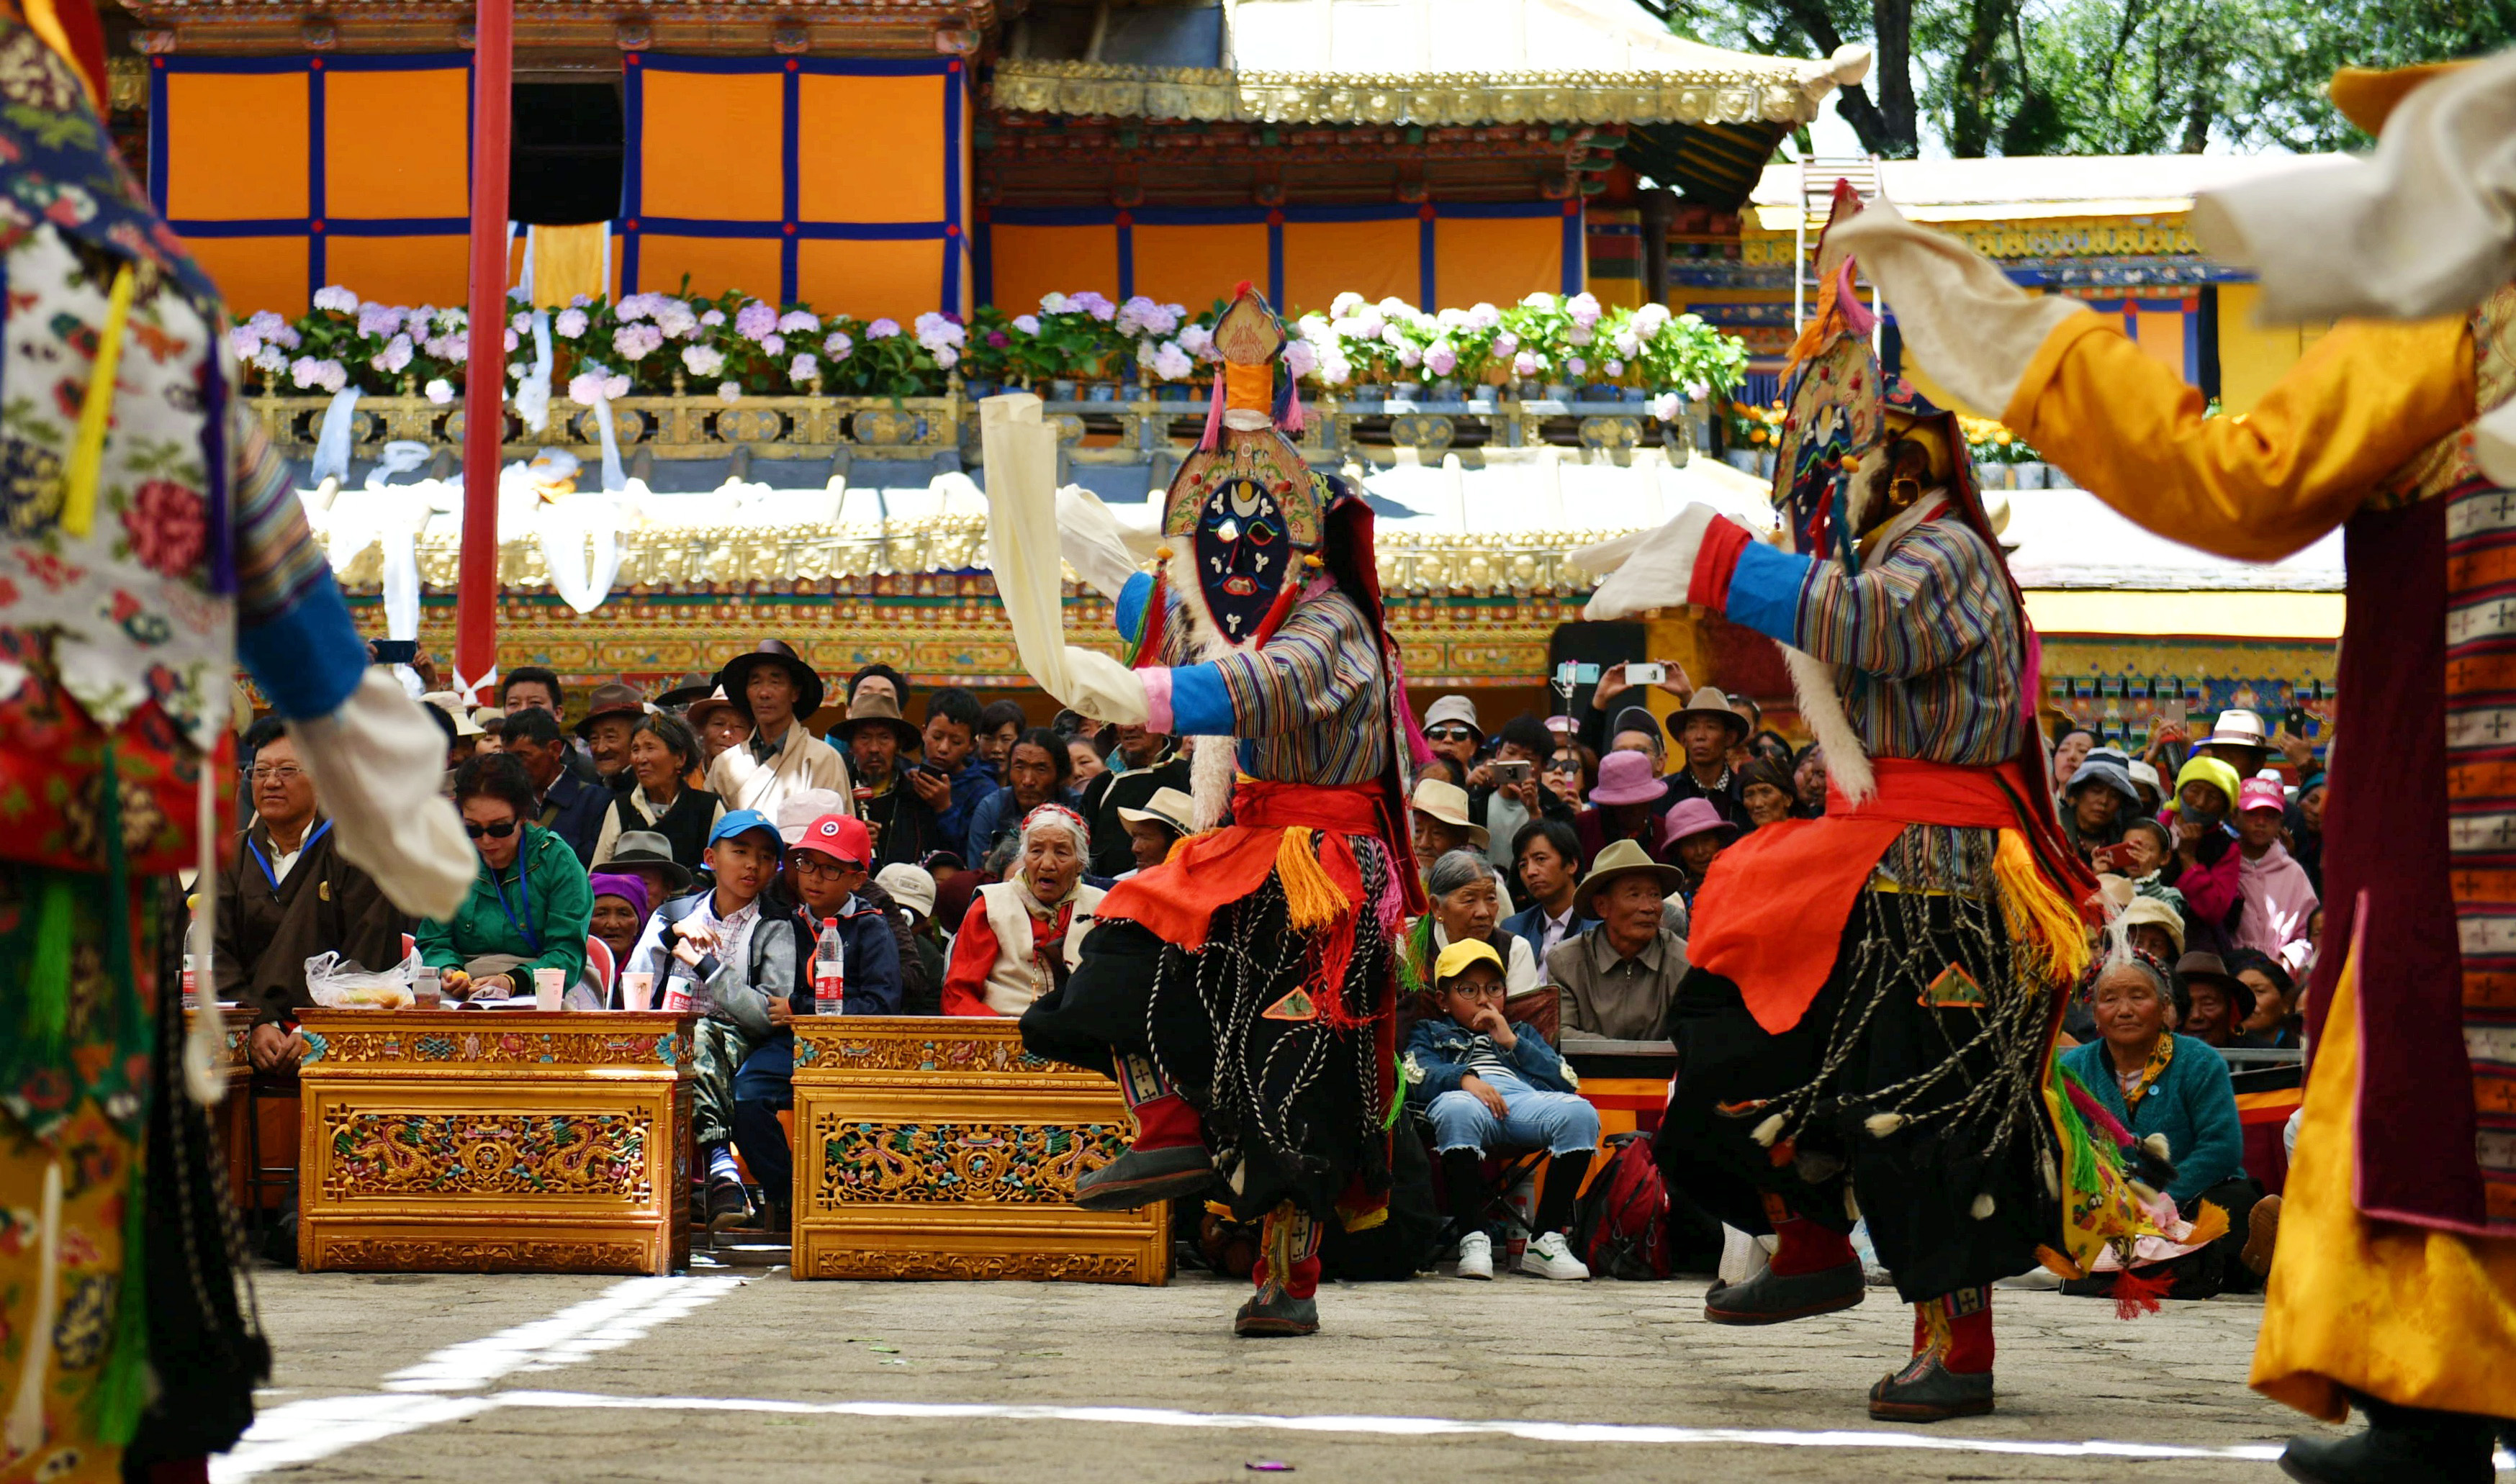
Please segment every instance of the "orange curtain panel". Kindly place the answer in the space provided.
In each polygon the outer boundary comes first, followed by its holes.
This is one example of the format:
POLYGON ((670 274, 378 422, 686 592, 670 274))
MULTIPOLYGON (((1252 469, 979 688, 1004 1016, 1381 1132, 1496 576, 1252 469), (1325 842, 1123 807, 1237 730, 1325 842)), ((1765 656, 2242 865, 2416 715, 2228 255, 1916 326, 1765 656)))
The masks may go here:
POLYGON ((907 321, 920 312, 966 309, 962 207, 967 171, 966 72, 959 59, 886 61, 800 58, 700 58, 626 54, 626 168, 619 263, 623 293, 734 290, 832 312, 907 321))
POLYGON ((269 309, 293 315, 306 309, 315 289, 335 282, 384 304, 462 303, 466 290, 470 74, 467 55, 149 58, 149 187, 154 204, 217 282, 235 315, 269 309))

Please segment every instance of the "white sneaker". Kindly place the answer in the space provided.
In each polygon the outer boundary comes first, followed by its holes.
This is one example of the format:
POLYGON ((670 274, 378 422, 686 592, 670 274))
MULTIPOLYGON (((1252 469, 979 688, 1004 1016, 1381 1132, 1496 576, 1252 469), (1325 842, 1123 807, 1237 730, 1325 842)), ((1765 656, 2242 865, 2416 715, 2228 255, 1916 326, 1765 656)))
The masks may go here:
POLYGON ((1477 1230, 1461 1237, 1455 1276, 1464 1279, 1490 1280, 1493 1275, 1492 1245, 1490 1235, 1477 1230))
POLYGON ((1592 1276, 1590 1270, 1572 1252, 1564 1235, 1558 1232, 1548 1232, 1533 1239, 1526 1249, 1519 1269, 1520 1273, 1562 1281, 1586 1281, 1592 1276))

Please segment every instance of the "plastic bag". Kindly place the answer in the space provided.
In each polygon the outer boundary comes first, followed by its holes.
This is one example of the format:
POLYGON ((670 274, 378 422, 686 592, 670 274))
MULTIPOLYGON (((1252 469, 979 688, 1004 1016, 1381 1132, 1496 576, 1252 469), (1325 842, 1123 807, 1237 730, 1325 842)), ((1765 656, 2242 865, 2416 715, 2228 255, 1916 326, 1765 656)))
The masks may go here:
POLYGON ((309 993, 315 1005, 328 1009, 408 1009, 416 1003, 411 986, 422 961, 415 948, 402 962, 387 971, 369 971, 330 951, 306 960, 305 970, 309 993))

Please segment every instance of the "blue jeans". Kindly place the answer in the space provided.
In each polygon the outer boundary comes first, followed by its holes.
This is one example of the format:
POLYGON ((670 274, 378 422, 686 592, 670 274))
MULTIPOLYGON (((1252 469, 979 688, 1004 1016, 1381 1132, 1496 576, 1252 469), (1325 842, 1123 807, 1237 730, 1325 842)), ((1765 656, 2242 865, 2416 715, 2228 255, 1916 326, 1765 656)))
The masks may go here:
POLYGON ((1597 1109, 1577 1094, 1534 1089, 1514 1073, 1496 1069, 1474 1073, 1502 1095, 1508 1114, 1498 1120, 1476 1094, 1461 1090, 1441 1093, 1432 1100, 1428 1113, 1434 1128, 1437 1153, 1464 1149, 1489 1152, 1497 1146, 1543 1147, 1552 1155, 1597 1150, 1601 1136, 1597 1109))
POLYGON ((733 1081, 733 1138, 750 1172, 774 1204, 783 1207, 792 1199, 792 1156, 776 1113, 792 1106, 793 1046, 789 1038, 780 1037, 761 1042, 742 1061, 733 1081))

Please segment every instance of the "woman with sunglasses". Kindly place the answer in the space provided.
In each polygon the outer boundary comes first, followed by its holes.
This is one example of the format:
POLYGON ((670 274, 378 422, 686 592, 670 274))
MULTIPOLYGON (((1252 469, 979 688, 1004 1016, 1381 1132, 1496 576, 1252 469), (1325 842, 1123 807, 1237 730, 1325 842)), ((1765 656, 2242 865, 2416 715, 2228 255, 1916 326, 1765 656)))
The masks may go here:
POLYGON ((528 820, 534 812, 535 791, 521 762, 504 754, 474 758, 455 772, 454 799, 481 862, 468 898, 450 920, 423 920, 414 936, 425 963, 440 969, 446 996, 458 1000, 530 997, 537 969, 560 969, 564 984, 573 985, 584 974, 593 901, 587 872, 564 840, 528 820))

